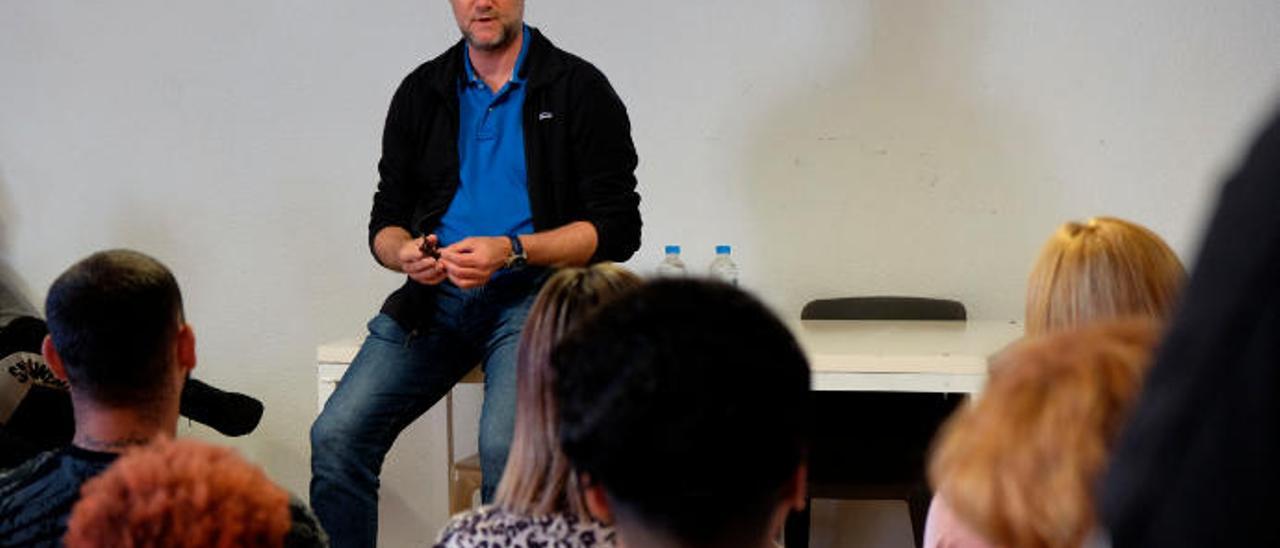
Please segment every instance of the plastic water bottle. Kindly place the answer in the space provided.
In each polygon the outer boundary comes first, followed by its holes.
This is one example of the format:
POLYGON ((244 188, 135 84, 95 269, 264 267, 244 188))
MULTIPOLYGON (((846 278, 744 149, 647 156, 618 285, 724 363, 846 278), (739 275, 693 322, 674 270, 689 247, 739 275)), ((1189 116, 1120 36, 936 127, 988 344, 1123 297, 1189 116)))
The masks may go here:
POLYGON ((680 257, 680 246, 676 245, 667 245, 665 248, 665 259, 657 266, 657 275, 660 277, 681 277, 686 275, 686 269, 684 264, 680 257))
POLYGON ((709 273, 711 278, 736 286, 738 283, 738 277, 739 269, 730 257, 731 246, 727 245, 717 245, 715 248, 716 255, 709 267, 709 273))

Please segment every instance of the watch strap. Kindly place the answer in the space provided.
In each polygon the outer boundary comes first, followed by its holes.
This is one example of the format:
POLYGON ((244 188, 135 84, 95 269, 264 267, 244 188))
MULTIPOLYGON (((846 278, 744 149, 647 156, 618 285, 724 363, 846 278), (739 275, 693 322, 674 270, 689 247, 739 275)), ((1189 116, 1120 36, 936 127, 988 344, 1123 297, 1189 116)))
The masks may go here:
POLYGON ((515 268, 519 268, 525 266, 527 262, 527 257, 520 239, 514 235, 508 235, 511 247, 511 254, 507 259, 504 267, 508 269, 515 268))

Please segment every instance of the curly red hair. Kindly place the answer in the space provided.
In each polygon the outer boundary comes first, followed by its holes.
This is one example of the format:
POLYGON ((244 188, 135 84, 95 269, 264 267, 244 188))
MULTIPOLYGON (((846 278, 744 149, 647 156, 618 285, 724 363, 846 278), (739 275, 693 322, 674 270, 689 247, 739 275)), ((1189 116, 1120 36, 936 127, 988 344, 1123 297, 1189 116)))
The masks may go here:
POLYGON ((954 511, 969 526, 996 545, 1035 548, 1064 548, 1081 546, 1095 525, 1094 487, 1139 391, 1160 333, 1153 319, 1143 319, 1103 323, 1025 340, 992 358, 988 382, 980 398, 956 412, 940 431, 929 468, 931 482, 954 511))
POLYGON ((288 493, 270 481, 261 469, 240 457, 233 450, 190 440, 162 440, 127 453, 100 475, 86 482, 81 491, 81 499, 73 508, 64 542, 69 547, 273 547, 282 546, 291 525, 288 493))

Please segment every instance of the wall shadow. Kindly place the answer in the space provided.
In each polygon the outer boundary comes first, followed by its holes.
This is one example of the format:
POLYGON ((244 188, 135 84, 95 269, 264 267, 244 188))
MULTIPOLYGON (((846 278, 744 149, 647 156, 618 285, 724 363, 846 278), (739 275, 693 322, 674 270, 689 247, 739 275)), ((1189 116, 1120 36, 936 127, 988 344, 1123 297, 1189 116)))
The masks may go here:
POLYGON ((980 51, 987 13, 998 8, 993 0, 980 0, 953 5, 899 0, 870 0, 861 15, 837 3, 824 3, 824 26, 816 35, 832 37, 823 49, 851 52, 846 63, 807 77, 779 74, 778 80, 792 82, 793 91, 761 116, 742 156, 748 158, 741 177, 753 241, 769 244, 768 268, 759 269, 761 286, 782 290, 782 311, 794 318, 808 299, 855 294, 912 294, 956 298, 969 305, 971 317, 1019 318, 1026 270, 1044 234, 1034 229, 1039 200, 1030 178, 1046 172, 1034 129, 1018 113, 1018 105, 991 104, 982 93, 1001 83, 982 73, 980 51))
POLYGON ((8 259, 11 245, 10 240, 11 239, 10 228, 15 222, 16 209, 13 207, 3 164, 0 164, 0 258, 8 259))
POLYGON ((42 307, 33 303, 31 288, 24 277, 13 267, 10 229, 17 223, 17 210, 10 195, 3 165, 0 165, 0 287, 0 300, 4 306, 0 310, 0 324, 6 323, 17 316, 40 316, 42 307))

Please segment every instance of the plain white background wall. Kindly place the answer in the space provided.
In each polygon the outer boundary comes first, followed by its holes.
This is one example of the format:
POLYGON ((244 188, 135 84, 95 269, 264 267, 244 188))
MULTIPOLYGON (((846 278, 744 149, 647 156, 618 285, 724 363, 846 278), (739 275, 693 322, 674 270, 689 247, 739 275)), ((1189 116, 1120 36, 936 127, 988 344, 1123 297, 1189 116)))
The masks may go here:
MULTIPOLYGON (((645 272, 658 262, 662 243, 681 243, 692 269, 703 270, 716 243, 733 243, 743 282, 788 316, 810 298, 859 293, 903 293, 961 298, 981 318, 1019 318, 1025 271, 1042 241, 1064 219, 1107 213, 1152 226, 1189 258, 1216 186, 1280 90, 1280 4, 1270 0, 1104 2, 856 0, 653 2, 531 1, 526 18, 562 46, 601 66, 629 107, 641 163, 645 247, 630 264, 645 272)), ((269 409, 260 431, 236 444, 289 488, 305 494, 308 475, 307 429, 314 414, 313 348, 323 341, 355 334, 399 279, 375 266, 364 243, 383 116, 391 93, 405 73, 458 38, 446 1, 395 0, 365 3, 333 1, 114 2, 7 0, 0 3, 0 248, 37 298, 66 265, 96 249, 128 245, 156 255, 177 272, 199 340, 201 378, 262 396, 269 409)))

